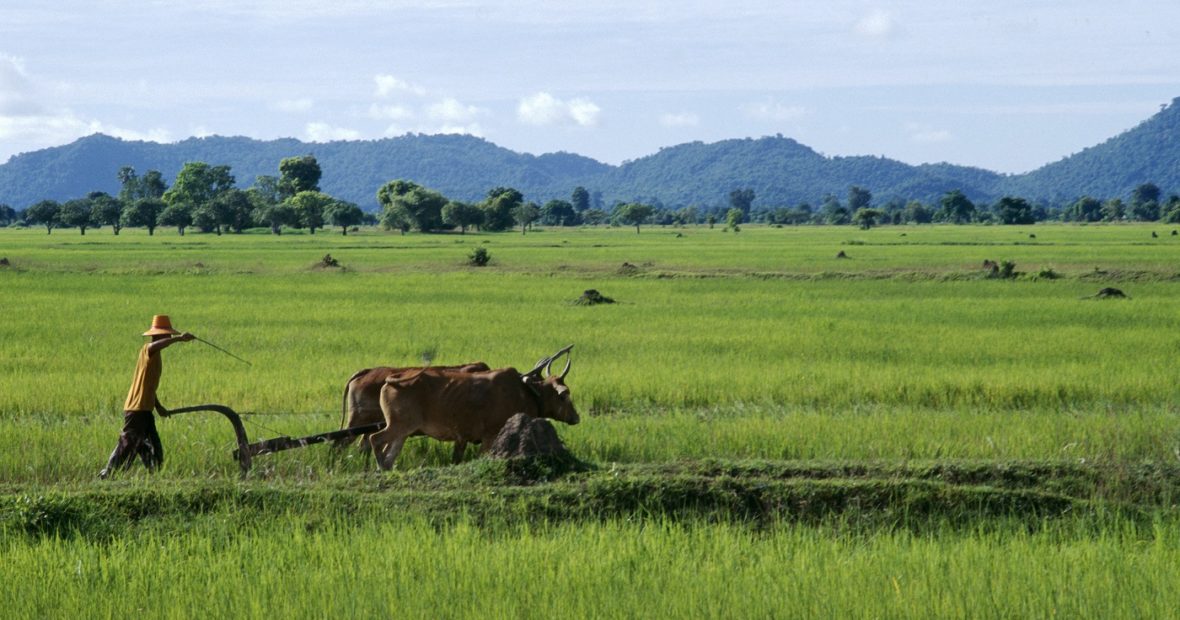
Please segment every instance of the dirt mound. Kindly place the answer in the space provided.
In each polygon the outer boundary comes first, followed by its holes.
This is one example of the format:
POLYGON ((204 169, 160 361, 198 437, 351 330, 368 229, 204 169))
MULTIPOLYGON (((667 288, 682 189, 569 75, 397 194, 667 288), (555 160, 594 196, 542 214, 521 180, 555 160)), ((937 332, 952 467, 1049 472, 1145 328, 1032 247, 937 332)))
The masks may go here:
POLYGON ((8 258, 7 257, 4 257, 0 258, 0 267, 6 267, 10 266, 10 262, 8 258))
POLYGON ((486 453, 487 457, 504 459, 526 457, 554 457, 568 459, 573 457, 560 439, 551 423, 547 420, 529 416, 519 412, 508 420, 486 453))
POLYGON ((612 304, 617 303, 614 299, 605 296, 595 289, 588 289, 583 292, 581 296, 572 302, 574 305, 589 305, 612 304))
POLYGON ((835 258, 840 259, 846 259, 850 258, 846 253, 845 251, 841 250, 836 256, 835 258))
POLYGON ((619 275, 623 275, 628 276, 637 274, 641 271, 639 267, 635 265, 628 262, 624 262, 618 269, 617 272, 619 275))
POLYGON ((1128 298, 1128 297, 1124 292, 1119 289, 1111 287, 1104 287, 1092 297, 1097 299, 1128 298))
POLYGON ((321 260, 314 264, 313 263, 312 269, 340 269, 342 267, 338 260, 333 257, 329 254, 325 254, 321 260))

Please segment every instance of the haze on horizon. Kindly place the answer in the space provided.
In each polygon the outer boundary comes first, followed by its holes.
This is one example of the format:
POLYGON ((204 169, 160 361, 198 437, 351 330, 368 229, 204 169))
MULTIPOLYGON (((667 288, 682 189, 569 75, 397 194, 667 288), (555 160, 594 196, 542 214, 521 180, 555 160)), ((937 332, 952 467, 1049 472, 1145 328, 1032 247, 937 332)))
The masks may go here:
POLYGON ((933 0, 797 2, 539 2, 320 0, 210 0, 200 3, 112 0, 9 0, 0 6, 0 163, 18 153, 64 144, 93 133, 165 142, 212 134, 319 141, 381 138, 409 133, 470 133, 515 150, 540 153, 566 150, 616 164, 678 143, 783 134, 828 155, 882 155, 911 163, 943 161, 1019 173, 1050 163, 1132 127, 1180 94, 1180 3, 1158 0, 986 1, 967 6, 933 0))

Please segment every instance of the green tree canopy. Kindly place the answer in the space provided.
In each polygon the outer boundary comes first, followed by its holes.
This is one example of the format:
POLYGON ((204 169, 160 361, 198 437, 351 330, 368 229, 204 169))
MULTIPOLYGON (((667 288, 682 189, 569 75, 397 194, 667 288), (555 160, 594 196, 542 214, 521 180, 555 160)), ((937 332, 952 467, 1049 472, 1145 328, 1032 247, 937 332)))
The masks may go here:
POLYGON ((286 199, 304 191, 320 191, 319 182, 322 175, 321 167, 315 157, 311 154, 295 157, 290 157, 282 159, 279 166, 280 177, 278 182, 278 186, 282 198, 286 199))
POLYGON ((47 230, 47 234, 51 234, 52 229, 56 227, 60 224, 60 216, 61 206, 58 202, 51 200, 42 200, 32 205, 25 210, 24 215, 26 222, 32 225, 40 224, 45 226, 47 230))
POLYGON ((154 231, 158 224, 160 215, 167 206, 160 198, 140 198, 124 209, 121 216, 123 226, 138 227, 146 227, 150 236, 154 235, 154 231))
POLYGON ((579 224, 579 219, 578 212, 572 203, 564 200, 549 200, 541 209, 540 221, 543 225, 552 226, 573 226, 579 224))
POLYGON ((640 232, 640 225, 646 222, 654 213, 654 208, 648 205, 637 203, 628 203, 618 207, 615 212, 615 219, 621 224, 635 226, 637 234, 640 232))
POLYGON ((941 208, 938 213, 938 217, 943 221, 959 224, 970 222, 974 217, 976 210, 976 206, 959 190, 955 190, 945 193, 940 200, 941 208))
POLYGON ((234 187, 235 181, 228 165, 211 166, 204 162, 187 162, 178 174, 172 187, 163 193, 163 199, 170 205, 180 203, 191 205, 194 210, 198 211, 210 205, 218 195, 234 187))
POLYGON ((69 228, 77 227, 80 231, 81 235, 85 235, 86 229, 94 225, 94 221, 92 211, 92 202, 87 198, 80 198, 67 201, 61 205, 59 218, 62 226, 69 228))
POLYGON ((364 220, 364 214, 358 205, 349 202, 336 200, 325 209, 324 216, 328 223, 332 225, 341 227, 342 231, 342 235, 346 236, 348 228, 359 225, 364 220))
POLYGON ((497 187, 489 190, 486 198, 480 206, 484 214, 484 221, 482 228, 489 231, 503 231, 512 228, 514 221, 514 210, 523 203, 523 196, 518 190, 507 187, 497 187))
POLYGON ((468 227, 479 226, 483 220, 483 211, 477 207, 468 203, 457 201, 452 201, 447 203, 442 210, 442 217, 445 224, 460 228, 461 233, 465 234, 468 227))
POLYGON ((313 235, 316 229, 324 227, 324 210, 336 200, 329 195, 316 191, 304 191, 296 194, 286 201, 293 209, 297 219, 297 227, 308 228, 313 235))
POLYGON ((104 225, 111 225, 114 235, 118 235, 122 227, 122 212, 124 208, 124 203, 118 199, 104 192, 91 192, 87 197, 91 202, 92 220, 95 226, 104 225))
POLYGON ((534 202, 529 202, 517 206, 513 211, 513 217, 517 224, 521 225, 522 234, 524 234, 533 223, 540 218, 540 209, 534 202))
POLYGON ((580 214, 590 208, 591 197, 588 191, 583 186, 576 186, 571 195, 571 203, 576 212, 580 214))
POLYGON ((166 206, 161 212, 157 221, 159 225, 168 226, 175 226, 182 237, 185 233, 185 229, 193 224, 194 220, 191 206, 183 203, 174 203, 166 206))

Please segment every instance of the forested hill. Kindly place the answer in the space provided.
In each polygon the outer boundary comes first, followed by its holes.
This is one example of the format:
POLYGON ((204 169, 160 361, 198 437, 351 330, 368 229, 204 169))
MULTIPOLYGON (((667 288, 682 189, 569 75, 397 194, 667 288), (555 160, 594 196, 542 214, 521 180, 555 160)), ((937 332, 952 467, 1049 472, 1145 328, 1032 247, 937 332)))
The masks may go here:
POLYGON ((1099 197, 1125 197, 1140 183, 1154 183, 1163 190, 1165 196, 1171 193, 1180 193, 1180 96, 1156 114, 1131 129, 1100 144, 1021 176, 1011 178, 1004 190, 1016 194, 1033 195, 1054 201, 1070 200, 1080 195, 1099 197))
POLYGON ((368 208, 376 207, 375 190, 390 179, 408 179, 456 199, 479 201, 492 187, 507 186, 520 190, 527 199, 542 203, 551 198, 568 198, 574 186, 584 186, 607 206, 616 201, 641 201, 669 206, 726 206, 731 190, 752 188, 760 206, 792 206, 801 202, 820 203, 827 193, 843 198, 852 184, 870 189, 877 204, 894 198, 933 201, 945 192, 959 188, 974 201, 992 201, 1005 194, 1062 204, 1086 193, 1099 198, 1124 197, 1140 183, 1155 183, 1166 194, 1180 191, 1180 98, 1136 127, 1101 144, 1024 175, 1002 175, 982 169, 945 164, 910 165, 879 156, 828 157, 783 136, 678 145, 616 167, 570 153, 535 155, 518 153, 479 138, 453 135, 408 135, 380 140, 307 143, 292 139, 262 141, 240 137, 193 138, 174 144, 126 141, 97 134, 67 145, 19 155, 0 167, 0 201, 20 209, 42 199, 67 200, 97 190, 116 193, 118 168, 128 164, 140 172, 156 168, 170 181, 188 160, 230 165, 240 187, 250 187, 257 175, 277 175, 279 161, 286 157, 313 153, 324 171, 320 186, 325 192, 368 208))

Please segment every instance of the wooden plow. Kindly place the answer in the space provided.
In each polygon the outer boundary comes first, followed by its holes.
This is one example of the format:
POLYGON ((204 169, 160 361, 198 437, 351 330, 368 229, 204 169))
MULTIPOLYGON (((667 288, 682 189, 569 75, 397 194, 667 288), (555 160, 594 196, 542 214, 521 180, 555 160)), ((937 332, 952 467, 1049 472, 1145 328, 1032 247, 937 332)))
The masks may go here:
POLYGON ((381 422, 294 438, 282 436, 250 443, 240 416, 228 406, 216 404, 204 404, 169 410, 163 417, 170 417, 177 414, 206 411, 220 413, 229 420, 234 429, 237 447, 233 452, 234 458, 238 461, 241 472, 241 477, 245 478, 251 469, 253 457, 376 432, 384 428, 386 423, 381 422))

